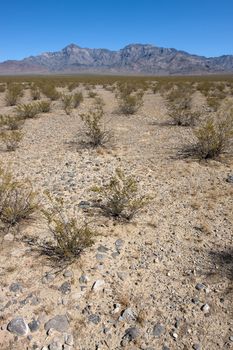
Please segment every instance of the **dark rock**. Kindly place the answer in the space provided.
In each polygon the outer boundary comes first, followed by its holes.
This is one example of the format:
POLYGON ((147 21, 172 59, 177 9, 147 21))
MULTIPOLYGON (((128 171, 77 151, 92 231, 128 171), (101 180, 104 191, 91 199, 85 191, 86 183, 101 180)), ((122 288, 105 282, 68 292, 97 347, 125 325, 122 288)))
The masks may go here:
POLYGON ((225 180, 229 183, 233 183, 233 175, 228 175, 227 179, 225 180))
POLYGON ((91 314, 88 318, 89 322, 91 322, 95 324, 98 324, 100 321, 101 320, 99 315, 95 314, 91 314))
POLYGON ((161 324, 160 323, 156 324, 153 328, 153 334, 155 337, 159 337, 164 333, 165 329, 165 327, 161 324))
POLYGON ((89 280, 87 276, 83 274, 84 275, 81 275, 79 279, 79 283, 80 283, 83 284, 81 283, 87 284, 87 283, 89 280))
POLYGON ((40 326, 40 323, 38 321, 34 320, 32 321, 28 324, 28 325, 30 329, 31 332, 34 332, 38 330, 40 326))
POLYGON ((52 328, 56 330, 61 333, 66 331, 68 329, 69 325, 68 319, 67 319, 66 315, 58 315, 48 321, 44 326, 45 330, 47 331, 52 328))
POLYGON ((29 330, 29 328, 25 320, 21 317, 18 317, 14 319, 10 321, 10 322, 7 326, 8 331, 15 334, 19 336, 26 336, 28 334, 29 330))
POLYGON ((101 245, 96 249, 101 253, 107 253, 109 250, 110 249, 102 245, 101 245))
POLYGON ((193 345, 193 349, 196 350, 201 350, 201 345, 197 343, 193 345))
POLYGON ((81 200, 83 201, 80 201, 78 205, 80 207, 78 208, 85 209, 89 209, 91 205, 91 203, 87 201, 81 200))
POLYGON ((60 286, 58 290, 63 294, 69 294, 71 291, 71 286, 70 282, 67 281, 65 282, 60 286))
POLYGON ((128 340, 129 342, 134 340, 138 337, 140 333, 138 329, 139 328, 133 327, 129 327, 131 328, 126 329, 125 334, 123 338, 128 340))
POLYGON ((196 289, 200 291, 200 290, 204 290, 206 287, 204 284, 200 283, 198 283, 195 287, 196 289))
POLYGON ((123 241, 125 240, 119 239, 117 241, 116 239, 115 245, 117 252, 120 252, 122 249, 125 242, 123 241))
POLYGON ((15 293, 18 292, 22 292, 23 287, 22 286, 20 283, 16 282, 14 283, 12 283, 9 288, 10 291, 15 293))

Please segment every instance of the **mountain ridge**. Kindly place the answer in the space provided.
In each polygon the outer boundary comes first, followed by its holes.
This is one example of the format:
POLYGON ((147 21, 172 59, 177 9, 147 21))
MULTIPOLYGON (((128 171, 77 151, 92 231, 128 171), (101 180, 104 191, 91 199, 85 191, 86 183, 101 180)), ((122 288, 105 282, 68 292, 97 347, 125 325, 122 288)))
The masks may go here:
POLYGON ((150 44, 142 44, 138 43, 130 44, 119 50, 111 50, 103 48, 83 48, 73 43, 71 43, 59 51, 49 52, 44 52, 35 56, 30 56, 20 60, 8 60, 0 63, 0 74, 44 74, 71 73, 75 74, 82 73, 131 74, 166 75, 205 74, 216 74, 233 73, 233 55, 222 55, 218 57, 208 57, 191 54, 187 52, 173 48, 167 48, 154 46, 150 44))

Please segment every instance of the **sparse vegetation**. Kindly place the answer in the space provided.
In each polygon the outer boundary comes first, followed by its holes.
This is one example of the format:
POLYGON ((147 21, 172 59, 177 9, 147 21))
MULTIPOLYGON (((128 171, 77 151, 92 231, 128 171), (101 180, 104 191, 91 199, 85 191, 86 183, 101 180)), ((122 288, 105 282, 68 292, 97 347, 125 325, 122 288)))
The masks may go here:
POLYGON ((101 104, 97 102, 97 103, 94 108, 90 110, 86 113, 81 115, 81 118, 84 124, 83 133, 85 137, 84 143, 91 145, 92 147, 105 146, 111 140, 112 136, 112 135, 111 131, 106 129, 103 123, 103 118, 104 112, 101 104))
POLYGON ((117 94, 119 107, 119 111, 124 114, 128 115, 136 113, 143 104, 143 91, 134 92, 134 87, 128 84, 124 84, 126 85, 122 85, 119 89, 119 91, 117 94))
POLYGON ((7 130, 5 131, 1 131, 0 134, 0 141, 5 144, 7 152, 8 151, 15 151, 19 144, 22 139, 23 135, 21 131, 17 130, 7 130))
POLYGON ((99 196, 96 202, 99 207, 108 215, 113 217, 116 219, 122 219, 131 220, 135 214, 143 208, 149 202, 150 198, 144 195, 140 195, 137 180, 132 176, 127 176, 122 170, 118 168, 115 173, 110 179, 106 185, 100 186, 94 186, 91 190, 98 194, 99 196))
POLYGON ((62 99, 63 107, 67 115, 69 115, 71 112, 73 105, 73 95, 71 95, 63 94, 61 98, 62 99))
POLYGON ((79 107, 81 103, 82 103, 84 98, 83 99, 83 95, 82 92, 78 92, 74 94, 73 95, 73 108, 75 108, 79 107))
POLYGON ((46 113, 50 112, 51 106, 51 102, 49 101, 44 101, 46 100, 42 101, 41 101, 37 103, 37 109, 38 113, 46 113))
POLYGON ((75 259, 78 258, 83 251, 94 243, 93 239, 96 233, 91 230, 88 225, 84 223, 78 222, 76 216, 72 217, 68 216, 64 211, 64 204, 62 198, 57 198, 53 199, 48 193, 48 197, 50 202, 50 208, 46 210, 42 210, 43 213, 48 225, 50 233, 52 234, 52 240, 48 241, 44 243, 42 248, 42 252, 51 258, 55 260, 60 264, 64 262, 71 262, 75 259))
POLYGON ((13 116, 7 115, 0 115, 0 128, 6 129, 9 130, 19 130, 22 126, 24 122, 20 117, 13 116))
POLYGON ((21 84, 11 83, 9 83, 7 88, 5 97, 6 105, 8 106, 12 106, 16 105, 19 100, 19 98, 23 96, 23 88, 21 84))
POLYGON ((31 94, 32 100, 40 100, 41 96, 40 90, 39 87, 34 84, 31 86, 31 94))
POLYGON ((38 208, 38 202, 36 199, 36 193, 32 189, 31 184, 27 181, 18 181, 13 178, 12 174, 6 171, 1 167, 0 170, 0 220, 3 226, 8 228, 17 224, 24 220, 30 219, 35 212, 38 208))
POLYGON ((28 118, 34 118, 38 113, 38 104, 36 103, 31 103, 27 104, 21 104, 16 107, 16 111, 17 115, 21 118, 27 119, 28 118))

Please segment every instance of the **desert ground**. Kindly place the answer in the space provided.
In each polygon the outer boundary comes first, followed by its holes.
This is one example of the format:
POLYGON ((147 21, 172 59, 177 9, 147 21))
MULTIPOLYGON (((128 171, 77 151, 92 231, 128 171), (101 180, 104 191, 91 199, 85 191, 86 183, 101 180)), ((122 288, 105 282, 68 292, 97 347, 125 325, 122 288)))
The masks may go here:
MULTIPOLYGON (((25 220, 1 233, 0 278, 0 349, 5 350, 113 350, 121 349, 134 350, 204 350, 233 349, 233 311, 232 298, 233 264, 232 245, 233 163, 230 152, 213 159, 201 160, 194 156, 186 157, 181 154, 182 147, 195 139, 193 132, 196 126, 178 126, 171 122, 168 112, 165 94, 149 87, 144 91, 143 104, 134 114, 126 115, 119 111, 114 89, 97 82, 91 89, 104 100, 104 123, 106 128, 111 130, 113 137, 107 145, 96 147, 85 147, 78 142, 82 138, 83 122, 80 116, 93 108, 96 99, 90 96, 90 88, 82 82, 70 92, 66 86, 57 86, 57 92, 69 94, 79 91, 83 93, 84 100, 67 114, 64 109, 60 98, 51 102, 51 111, 25 119, 21 130, 23 137, 15 151, 6 151, 5 143, 1 143, 0 159, 2 168, 9 170, 18 181, 29 180, 37 195, 41 207, 49 205, 45 192, 54 197, 63 198, 63 208, 67 215, 74 215, 80 221, 85 220, 95 232, 94 244, 84 250, 77 259, 68 264, 56 264, 38 248, 38 243, 50 238, 51 233, 39 209, 30 220, 25 220), (128 175, 132 175, 137 181, 139 192, 150 197, 148 202, 130 221, 118 220, 106 215, 91 205, 94 194, 90 189, 107 181, 115 172, 119 167, 128 175), (14 319, 18 319, 18 329, 14 323, 14 319)), ((17 115, 15 106, 6 106, 5 98, 6 90, 0 93, 0 115, 17 115)), ((192 95, 192 110, 206 105, 206 96, 196 89, 192 95)), ((25 83, 23 95, 18 103, 32 103, 29 85, 25 83)), ((226 89, 226 94, 230 100, 233 93, 226 89)), ((40 99, 49 100, 42 93, 40 99)))

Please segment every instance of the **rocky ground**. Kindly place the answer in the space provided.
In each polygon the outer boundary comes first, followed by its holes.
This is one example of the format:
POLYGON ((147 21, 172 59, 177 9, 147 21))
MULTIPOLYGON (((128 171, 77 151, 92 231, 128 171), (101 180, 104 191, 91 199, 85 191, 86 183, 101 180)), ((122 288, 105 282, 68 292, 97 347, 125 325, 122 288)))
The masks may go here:
MULTIPOLYGON (((2 237, 0 260, 0 349, 5 350, 115 350, 119 349, 166 350, 190 349, 201 350, 233 349, 232 287, 233 271, 232 246, 232 224, 233 166, 232 159, 225 157, 218 161, 200 162, 194 159, 186 159, 177 156, 179 149, 192 138, 192 128, 170 125, 162 97, 149 91, 144 95, 144 106, 133 116, 124 116, 116 113, 117 105, 114 94, 99 86, 95 89, 105 102, 105 115, 107 126, 114 132, 114 142, 105 149, 84 149, 74 142, 82 126, 80 115, 92 105, 93 101, 87 95, 79 108, 67 116, 61 107, 61 102, 53 102, 51 112, 26 121, 23 127, 24 136, 19 148, 12 152, 5 152, 3 146, 0 155, 2 165, 11 169, 18 179, 29 178, 43 202, 43 190, 49 190, 51 194, 64 197, 65 209, 70 212, 74 207, 81 217, 88 215, 79 202, 91 200, 90 187, 110 177, 118 166, 138 178, 140 190, 153 198, 147 207, 129 223, 115 222, 99 213, 90 219, 98 234, 92 247, 86 250, 79 260, 59 272, 45 256, 40 256, 22 237, 45 237, 51 234, 38 213, 33 222, 21 225, 19 232, 14 236, 8 234, 2 237)), ((4 93, 0 93, 0 114, 12 113, 15 107, 5 107, 4 93)), ((21 101, 26 102, 30 99, 28 89, 21 101)))

